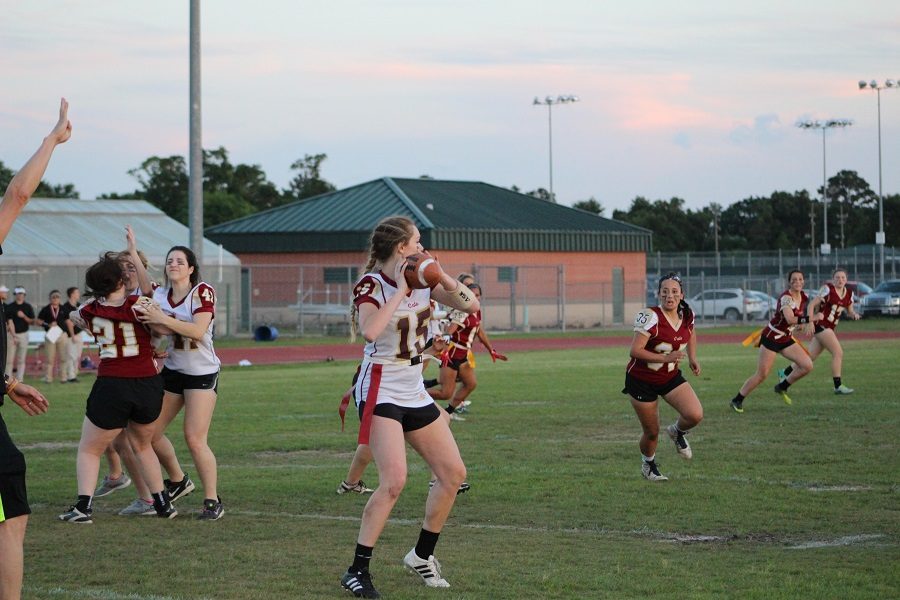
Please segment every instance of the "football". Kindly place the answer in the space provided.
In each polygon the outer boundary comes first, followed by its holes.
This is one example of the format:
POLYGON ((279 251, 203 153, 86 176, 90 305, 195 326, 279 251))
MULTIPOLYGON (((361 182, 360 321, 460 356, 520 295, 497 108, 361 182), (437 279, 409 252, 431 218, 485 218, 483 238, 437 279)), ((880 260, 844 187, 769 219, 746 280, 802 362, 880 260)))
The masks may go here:
POLYGON ((405 279, 410 288, 419 289, 433 288, 440 283, 441 270, 436 261, 433 257, 426 253, 418 253, 407 257, 404 272, 405 279))

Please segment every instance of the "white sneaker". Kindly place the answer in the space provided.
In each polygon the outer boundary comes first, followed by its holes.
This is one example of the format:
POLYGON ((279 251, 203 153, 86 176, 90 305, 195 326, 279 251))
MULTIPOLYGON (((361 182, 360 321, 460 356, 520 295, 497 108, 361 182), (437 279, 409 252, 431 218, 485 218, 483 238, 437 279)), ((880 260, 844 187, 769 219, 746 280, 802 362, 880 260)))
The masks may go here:
POLYGON ((667 433, 674 443, 677 451, 680 456, 685 459, 692 459, 692 450, 683 433, 677 431, 675 424, 667 426, 667 433))
POLYGON ((668 477, 661 474, 655 461, 642 461, 642 473, 645 479, 654 482, 661 482, 668 481, 668 477))
POLYGON ((406 567, 420 576, 427 587, 442 588, 447 588, 451 586, 446 580, 441 577, 440 568, 440 564, 434 556, 429 556, 427 560, 419 558, 415 552, 415 547, 405 557, 403 561, 406 567))
POLYGON ((462 422, 466 421, 466 418, 459 415, 457 412, 452 412, 454 413, 450 413, 450 420, 453 421, 462 421, 462 422))
POLYGON ((852 394, 855 390, 842 384, 842 385, 834 389, 834 393, 837 395, 845 395, 852 394))

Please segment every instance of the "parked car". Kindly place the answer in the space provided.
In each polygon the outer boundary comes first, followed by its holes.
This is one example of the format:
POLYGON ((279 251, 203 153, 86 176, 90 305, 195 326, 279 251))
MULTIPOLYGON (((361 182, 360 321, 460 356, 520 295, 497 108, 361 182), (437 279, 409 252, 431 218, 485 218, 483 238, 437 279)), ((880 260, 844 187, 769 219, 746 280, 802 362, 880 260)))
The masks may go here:
POLYGON ((855 312, 860 312, 860 302, 864 297, 873 292, 873 289, 868 285, 862 282, 854 281, 847 281, 846 286, 854 295, 853 308, 855 312))
POLYGON ((887 315, 900 316, 900 279, 884 281, 875 288, 872 293, 867 294, 860 302, 859 312, 862 316, 887 315))
POLYGON ((694 296, 688 301, 696 316, 702 318, 709 318, 716 317, 723 318, 728 321, 737 321, 742 319, 744 314, 750 319, 762 319, 768 309, 765 303, 757 297, 750 295, 740 288, 726 288, 706 290, 694 296))
POLYGON ((770 320, 777 309, 777 299, 763 292, 754 290, 746 290, 746 294, 756 298, 762 302, 763 310, 763 320, 770 320))

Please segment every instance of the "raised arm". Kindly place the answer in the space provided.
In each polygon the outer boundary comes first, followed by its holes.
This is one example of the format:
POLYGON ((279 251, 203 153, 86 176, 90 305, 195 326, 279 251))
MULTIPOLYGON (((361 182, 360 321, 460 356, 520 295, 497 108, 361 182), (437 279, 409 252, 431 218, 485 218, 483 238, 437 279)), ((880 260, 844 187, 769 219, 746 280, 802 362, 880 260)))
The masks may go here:
POLYGON ((126 225, 126 238, 127 248, 137 276, 140 289, 143 295, 150 296, 153 294, 153 290, 152 283, 140 257, 137 250, 136 239, 133 230, 130 225, 126 225))
POLYGON ((0 205, 0 244, 4 241, 13 223, 39 185, 49 163, 52 153, 57 145, 64 143, 70 138, 72 128, 67 116, 68 102, 63 98, 60 103, 59 120, 34 154, 16 174, 9 183, 0 205))

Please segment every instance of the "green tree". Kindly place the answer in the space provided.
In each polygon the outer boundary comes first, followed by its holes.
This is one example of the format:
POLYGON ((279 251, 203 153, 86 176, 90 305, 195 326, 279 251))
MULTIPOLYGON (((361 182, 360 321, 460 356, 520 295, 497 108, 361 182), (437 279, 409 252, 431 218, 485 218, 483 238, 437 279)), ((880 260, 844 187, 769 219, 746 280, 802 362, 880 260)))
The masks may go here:
MULTIPOLYGON (((71 183, 65 184, 50 184, 42 180, 36 189, 33 195, 34 197, 53 198, 79 198, 79 193, 71 183)), ((0 193, 5 191, 16 172, 8 168, 0 160, 0 193)))
POLYGON ((290 168, 298 172, 289 184, 289 189, 284 192, 292 200, 297 200, 335 191, 335 186, 321 178, 321 165, 327 158, 327 154, 321 153, 313 155, 306 154, 303 158, 295 161, 290 168))
MULTIPOLYGON (((878 196, 871 189, 867 181, 859 176, 856 171, 843 170, 828 179, 829 219, 829 241, 836 240, 841 248, 851 245, 868 242, 863 241, 866 232, 870 232, 872 209, 877 209, 878 196)), ((818 191, 822 193, 821 186, 818 191)))
POLYGON ((580 209, 597 215, 602 216, 605 211, 604 207, 593 197, 586 200, 579 201, 573 204, 573 208, 580 209))
POLYGON ((128 173, 137 179, 140 187, 134 195, 138 198, 146 200, 174 219, 186 224, 188 215, 188 188, 189 180, 184 158, 180 156, 159 157, 154 156, 145 160, 139 167, 129 170, 128 173))

